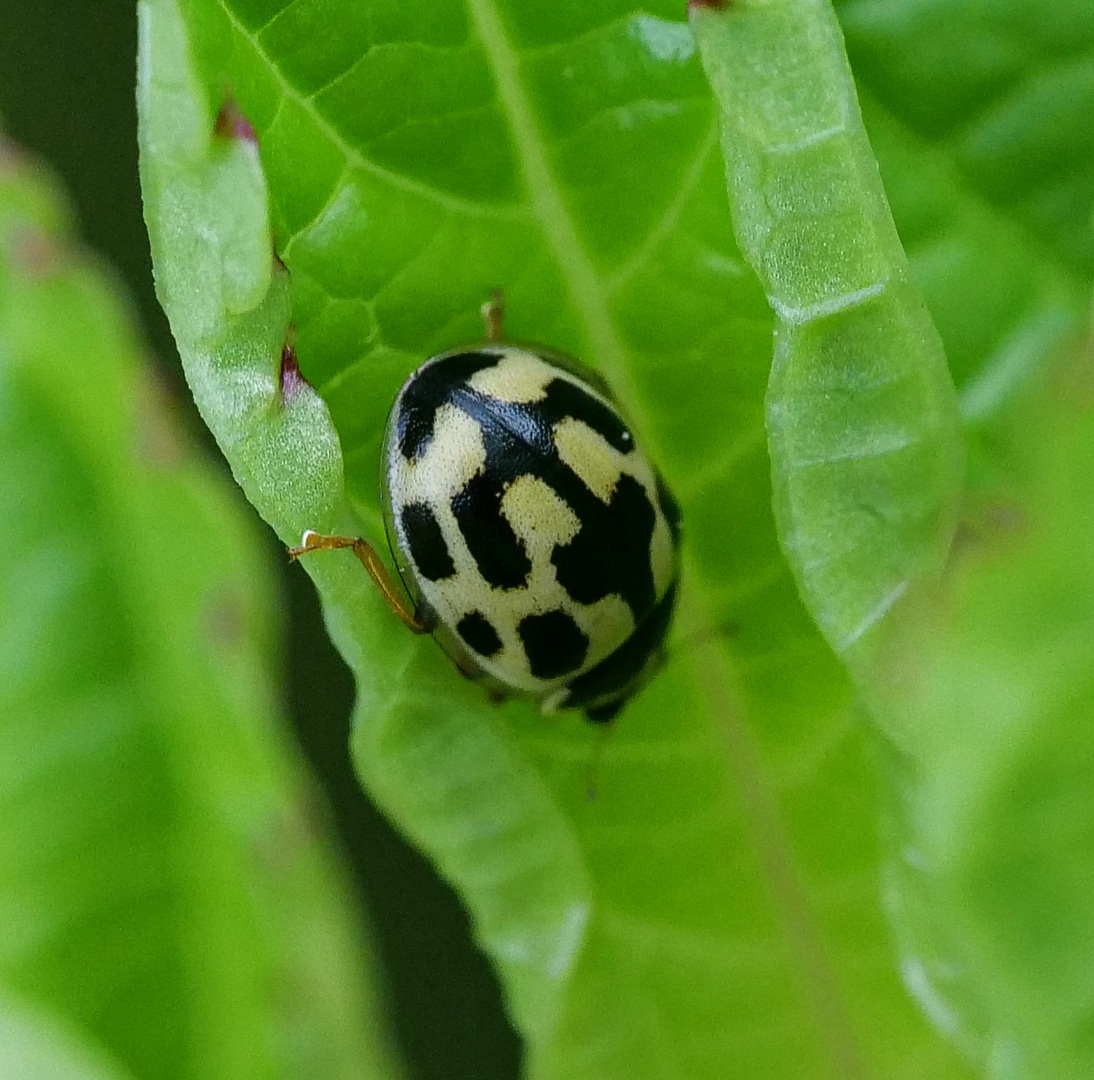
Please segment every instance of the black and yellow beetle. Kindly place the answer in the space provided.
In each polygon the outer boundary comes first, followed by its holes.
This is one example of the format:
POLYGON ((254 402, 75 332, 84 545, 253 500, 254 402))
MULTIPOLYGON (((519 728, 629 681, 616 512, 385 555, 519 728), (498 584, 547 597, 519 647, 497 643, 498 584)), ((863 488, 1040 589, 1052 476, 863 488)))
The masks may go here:
POLYGON ((416 633, 431 633, 464 674, 483 683, 496 696, 522 695, 538 699, 542 712, 581 707, 592 721, 607 722, 643 684, 659 660, 674 607, 678 577, 679 512, 662 479, 638 447, 601 377, 575 360, 545 349, 503 341, 500 296, 483 308, 488 331, 485 343, 440 354, 424 362, 402 385, 388 419, 381 460, 381 492, 388 542, 410 605, 373 548, 364 539, 306 533, 292 557, 316 550, 352 547, 397 615, 416 633))

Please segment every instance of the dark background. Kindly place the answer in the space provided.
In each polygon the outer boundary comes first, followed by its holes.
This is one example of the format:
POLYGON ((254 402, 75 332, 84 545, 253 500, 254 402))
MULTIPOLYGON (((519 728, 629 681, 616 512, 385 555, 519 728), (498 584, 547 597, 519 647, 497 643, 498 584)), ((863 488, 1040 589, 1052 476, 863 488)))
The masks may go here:
MULTIPOLYGON (((405 844, 360 792, 346 750, 354 685, 350 672, 328 641, 313 586, 300 568, 289 568, 270 533, 271 557, 285 567, 283 587, 288 609, 289 661, 285 693, 300 744, 312 763, 333 807, 339 839, 354 871, 362 913, 382 964, 389 1013, 412 1080, 508 1080, 519 1072, 520 1045, 503 1015, 497 980, 471 940, 468 920, 455 896, 424 859, 405 844)), ((171 335, 154 295, 138 185, 134 87, 136 36, 135 0, 4 0, 0 32, 0 119, 10 135, 53 167, 68 188, 85 242, 114 265, 135 305, 146 338, 182 401, 188 401, 171 335)), ((191 428, 209 442, 195 414, 190 417, 191 428)))

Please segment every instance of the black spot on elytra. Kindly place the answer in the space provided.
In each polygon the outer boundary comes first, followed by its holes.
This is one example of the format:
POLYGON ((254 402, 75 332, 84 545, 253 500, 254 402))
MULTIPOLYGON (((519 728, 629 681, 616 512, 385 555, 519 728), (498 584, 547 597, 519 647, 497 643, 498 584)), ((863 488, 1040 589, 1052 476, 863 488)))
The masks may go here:
POLYGON ((431 581, 441 580, 454 574, 455 567, 438 522, 430 508, 422 503, 412 503, 403 507, 400 515, 402 531, 417 569, 422 576, 431 581))
POLYGON ((489 467, 483 472, 477 473, 452 500, 452 509, 469 550, 482 576, 492 587, 506 589, 519 588, 525 584, 532 565, 522 543, 499 508, 505 490, 492 479, 489 467))
POLYGON ((613 718, 638 688, 638 680, 650 657, 656 655, 661 648, 670 623, 676 599, 677 588, 675 581, 647 617, 621 646, 598 664, 569 682, 565 708, 585 708, 587 717, 595 723, 606 723, 613 718))
POLYGON ((400 451, 407 460, 415 459, 425 452, 433 436, 436 411, 443 405, 451 401, 453 388, 462 384, 477 372, 495 365, 501 357, 496 353, 470 352, 449 356, 425 366, 407 385, 401 397, 399 414, 396 423, 396 433, 400 451))
POLYGON ((566 416, 571 416, 584 423, 603 437, 614 449, 625 454, 633 449, 633 437, 619 415, 610 407, 599 399, 568 380, 556 379, 547 385, 545 399, 535 405, 554 418, 554 422, 566 416))
POLYGON ((617 594, 628 604, 637 622, 654 604, 656 597, 651 565, 651 540, 656 520, 655 510, 644 487, 632 475, 624 473, 620 477, 610 502, 606 507, 597 500, 588 517, 582 516, 583 527, 568 544, 557 546, 552 555, 558 581, 574 600, 584 604, 594 603, 611 594, 617 594))
MULTIPOLYGON (((560 583, 578 602, 591 603, 615 593, 629 605, 637 623, 656 601, 650 556, 651 540, 656 519, 654 507, 640 482, 623 473, 607 505, 558 456, 551 429, 562 417, 575 415, 572 390, 602 409, 601 403, 584 395, 571 383, 558 378, 549 384, 545 398, 531 403, 506 403, 463 387, 453 394, 453 401, 482 427, 487 454, 485 466, 452 501, 453 514, 483 577, 496 587, 515 588, 525 585, 532 564, 500 507, 504 491, 518 476, 531 475, 544 481, 577 516, 582 527, 569 544, 556 547, 552 557, 560 583)), ((629 449, 634 446, 620 420, 612 427, 599 416, 596 423, 629 449)))
POLYGON ((502 649, 502 643, 494 627, 480 611, 473 611, 461 618, 456 626, 457 633, 471 649, 480 655, 488 658, 497 654, 502 649))
POLYGON ((532 674, 540 679, 553 679, 579 669, 584 662, 589 646, 589 639, 570 615, 560 610, 554 610, 542 614, 528 615, 519 622, 517 630, 525 649, 532 674))

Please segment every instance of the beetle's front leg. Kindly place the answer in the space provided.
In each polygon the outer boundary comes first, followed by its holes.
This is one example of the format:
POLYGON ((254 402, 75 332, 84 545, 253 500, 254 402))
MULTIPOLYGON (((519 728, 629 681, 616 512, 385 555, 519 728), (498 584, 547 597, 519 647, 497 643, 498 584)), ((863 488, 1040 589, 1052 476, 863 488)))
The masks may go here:
POLYGON ((320 534, 308 529, 303 535, 300 546, 287 549, 290 559, 295 560, 308 553, 325 550, 351 549, 374 581, 385 601, 398 618, 413 632, 419 634, 431 633, 435 627, 431 621, 420 619, 408 603, 401 590, 374 548, 364 538, 320 534))

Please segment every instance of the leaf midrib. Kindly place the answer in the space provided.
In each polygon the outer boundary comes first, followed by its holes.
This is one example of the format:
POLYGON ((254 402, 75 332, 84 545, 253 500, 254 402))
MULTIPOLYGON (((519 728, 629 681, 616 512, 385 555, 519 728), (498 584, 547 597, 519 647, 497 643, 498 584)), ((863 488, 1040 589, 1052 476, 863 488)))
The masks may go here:
MULTIPOLYGON (((762 765, 760 753, 745 722, 739 694, 735 693, 732 665, 722 646, 707 650, 705 662, 692 662, 692 670, 709 708, 725 737, 732 771, 738 783, 748 824, 803 986, 829 1058, 841 1077, 864 1077, 855 1035, 830 967, 813 912, 794 871, 794 862, 775 796, 762 765)), ((652 426, 646 418, 630 370, 628 354, 613 322, 602 281, 580 240, 543 146, 544 142, 520 76, 518 62, 493 0, 464 0, 497 85, 500 108, 513 136, 533 213, 569 287, 572 300, 582 320, 593 355, 649 444, 652 426)), ((713 620, 701 604, 693 604, 700 625, 713 626, 713 620)), ((701 580, 693 560, 685 559, 684 572, 695 581, 701 580)))
POLYGON ((581 243, 543 148, 544 144, 519 73, 516 54, 508 40, 493 0, 464 0, 497 85, 500 108, 515 141, 517 157, 521 164, 534 218, 538 221, 546 244, 552 250, 570 290, 572 301, 582 318, 592 354, 644 433, 651 430, 638 411, 638 396, 626 362, 626 351, 611 319, 600 279, 581 243))

